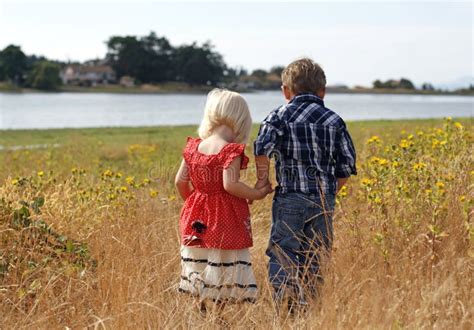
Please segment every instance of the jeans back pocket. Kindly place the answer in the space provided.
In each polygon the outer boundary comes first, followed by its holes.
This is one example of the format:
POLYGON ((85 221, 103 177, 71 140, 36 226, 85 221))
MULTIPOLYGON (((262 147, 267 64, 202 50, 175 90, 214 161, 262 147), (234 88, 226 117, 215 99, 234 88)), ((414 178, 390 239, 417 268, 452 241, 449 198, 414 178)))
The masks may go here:
POLYGON ((295 236, 302 232, 304 228, 305 222, 304 216, 305 214, 305 209, 296 205, 293 206, 289 205, 279 205, 277 212, 277 216, 275 224, 275 228, 278 234, 286 237, 295 236))

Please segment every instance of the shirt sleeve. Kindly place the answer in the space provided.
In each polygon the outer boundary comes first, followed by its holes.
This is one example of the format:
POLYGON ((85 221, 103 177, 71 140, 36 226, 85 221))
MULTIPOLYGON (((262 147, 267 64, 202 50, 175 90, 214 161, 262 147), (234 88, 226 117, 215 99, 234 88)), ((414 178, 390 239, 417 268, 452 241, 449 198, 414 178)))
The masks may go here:
POLYGON ((339 138, 337 142, 336 149, 336 163, 335 176, 338 178, 346 178, 352 175, 357 175, 356 164, 356 153, 354 145, 351 137, 345 125, 339 129, 339 138))
POLYGON ((270 158, 275 150, 279 142, 279 138, 283 135, 282 124, 275 110, 269 115, 265 118, 261 125, 256 139, 254 143, 254 156, 260 156, 265 155, 270 158))

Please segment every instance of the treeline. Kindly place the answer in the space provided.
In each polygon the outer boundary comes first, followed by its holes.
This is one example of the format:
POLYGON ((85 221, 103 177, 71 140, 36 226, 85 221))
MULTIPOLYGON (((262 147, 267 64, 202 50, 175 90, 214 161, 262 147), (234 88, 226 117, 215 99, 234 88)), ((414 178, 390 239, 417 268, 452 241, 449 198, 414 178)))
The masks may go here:
POLYGON ((143 37, 131 36, 113 36, 106 42, 107 46, 106 59, 119 77, 130 76, 134 78, 140 83, 156 83, 168 81, 178 81, 193 84, 204 84, 215 85, 225 77, 229 72, 221 54, 217 52, 209 42, 199 45, 195 43, 173 47, 167 38, 157 36, 153 31, 148 35, 143 37))
MULTIPOLYGON (((221 54, 208 42, 201 44, 195 43, 173 46, 166 37, 160 37, 152 32, 145 36, 112 36, 106 41, 107 49, 105 56, 106 61, 114 70, 118 80, 124 76, 132 77, 137 85, 170 82, 182 82, 191 85, 222 85, 239 89, 268 89, 277 87, 281 84, 280 77, 283 67, 279 66, 273 67, 268 71, 261 69, 254 70, 250 73, 242 67, 231 67, 226 64, 221 54)), ((61 85, 60 71, 69 64, 80 64, 48 60, 44 57, 35 55, 27 56, 18 45, 9 45, 0 52, 0 81, 6 81, 18 87, 27 87, 41 89, 56 89, 61 85)))
MULTIPOLYGON (((405 78, 402 78, 398 80, 390 79, 385 81, 377 80, 373 82, 373 88, 376 89, 399 89, 414 90, 418 89, 415 86, 409 79, 405 78)), ((439 91, 430 83, 426 83, 426 82, 421 85, 421 86, 420 90, 425 91, 439 91)))
POLYGON ((61 63, 47 60, 46 58, 34 55, 30 56, 25 55, 19 46, 11 45, 0 51, 0 81, 7 81, 17 86, 48 90, 55 89, 61 84, 60 75, 60 69, 61 63))
POLYGON ((106 42, 107 46, 106 58, 119 78, 123 76, 130 76, 136 79, 137 83, 157 83, 171 81, 183 82, 193 85, 212 85, 223 84, 230 87, 271 88, 278 87, 281 83, 280 78, 283 67, 279 66, 272 67, 269 71, 257 69, 250 74, 243 67, 235 68, 231 67, 226 64, 221 54, 214 49, 209 41, 199 46, 196 42, 173 47, 168 39, 164 37, 159 37, 152 31, 149 35, 141 37, 133 36, 113 36, 106 42))

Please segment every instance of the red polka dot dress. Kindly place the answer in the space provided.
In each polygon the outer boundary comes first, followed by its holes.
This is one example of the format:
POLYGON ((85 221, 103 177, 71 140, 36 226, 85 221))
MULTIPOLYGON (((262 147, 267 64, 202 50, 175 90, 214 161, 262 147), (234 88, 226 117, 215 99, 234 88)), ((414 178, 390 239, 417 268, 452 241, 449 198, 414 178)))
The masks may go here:
POLYGON ((209 298, 213 300, 236 301, 254 301, 257 294, 256 282, 251 265, 250 256, 248 248, 252 246, 252 240, 249 208, 246 200, 232 195, 225 191, 223 184, 223 170, 228 167, 237 157, 241 157, 241 169, 246 169, 248 162, 248 157, 244 155, 245 144, 230 143, 223 147, 219 154, 209 155, 201 154, 198 150, 201 139, 189 137, 183 155, 189 171, 189 176, 194 189, 191 195, 186 199, 180 215, 181 255, 182 273, 179 287, 180 291, 199 296, 203 299, 209 298))

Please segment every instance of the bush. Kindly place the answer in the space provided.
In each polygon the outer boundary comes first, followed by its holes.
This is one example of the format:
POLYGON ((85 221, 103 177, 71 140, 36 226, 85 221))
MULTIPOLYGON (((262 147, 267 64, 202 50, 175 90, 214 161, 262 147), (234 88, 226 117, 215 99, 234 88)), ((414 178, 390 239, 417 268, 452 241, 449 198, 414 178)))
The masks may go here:
POLYGON ((59 75, 60 70, 58 65, 47 61, 42 61, 35 64, 30 74, 28 81, 30 86, 37 89, 48 90, 55 90, 61 85, 61 81, 59 75))

